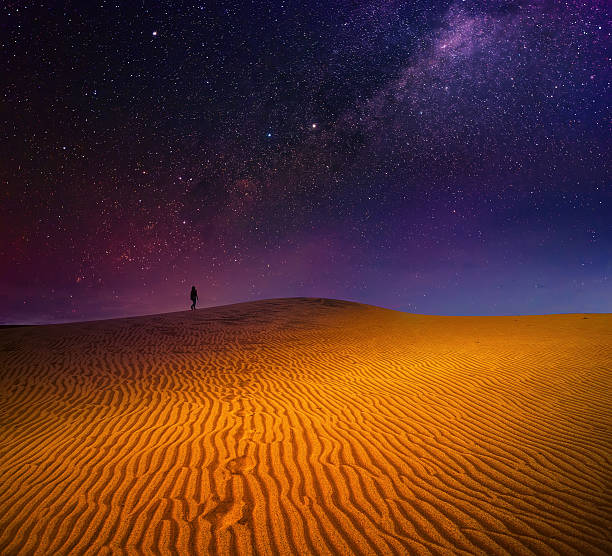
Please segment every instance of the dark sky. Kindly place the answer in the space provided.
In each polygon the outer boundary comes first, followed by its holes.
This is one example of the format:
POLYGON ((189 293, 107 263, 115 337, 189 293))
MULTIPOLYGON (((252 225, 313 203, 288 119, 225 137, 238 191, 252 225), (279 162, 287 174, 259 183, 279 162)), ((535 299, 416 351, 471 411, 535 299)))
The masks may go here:
POLYGON ((507 314, 612 311, 612 221, 610 177, 610 23, 607 2, 393 1, 359 2, 294 0, 270 2, 89 1, 3 2, 0 8, 1 101, 0 322, 49 322, 100 318, 187 309, 190 286, 197 285, 202 306, 273 297, 316 296, 349 299, 411 312, 443 314, 507 314))

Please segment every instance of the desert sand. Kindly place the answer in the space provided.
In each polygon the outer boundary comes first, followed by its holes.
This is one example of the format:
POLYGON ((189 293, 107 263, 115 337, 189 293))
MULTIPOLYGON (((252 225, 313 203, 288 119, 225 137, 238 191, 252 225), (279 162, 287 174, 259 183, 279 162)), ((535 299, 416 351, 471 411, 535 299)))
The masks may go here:
POLYGON ((84 323, 0 329, 0 555, 13 554, 603 554, 612 554, 612 478, 612 314, 499 317, 449 317, 414 315, 344 301, 298 298, 264 301, 162 315, 84 323))

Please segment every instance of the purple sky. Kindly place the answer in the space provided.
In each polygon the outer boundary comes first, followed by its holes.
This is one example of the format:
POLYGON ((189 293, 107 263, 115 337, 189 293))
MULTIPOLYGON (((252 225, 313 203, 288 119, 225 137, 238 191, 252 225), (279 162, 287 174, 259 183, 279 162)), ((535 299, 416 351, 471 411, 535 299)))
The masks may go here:
POLYGON ((610 24, 605 2, 341 2, 225 3, 221 6, 163 1, 148 7, 93 6, 88 2, 68 2, 64 5, 10 3, 0 8, 2 49, 7 70, 2 77, 2 190, 0 209, 0 323, 27 323, 93 319, 188 309, 190 285, 197 285, 201 307, 272 297, 307 296, 342 298, 412 312, 442 314, 517 314, 612 311, 611 269, 609 60, 610 24))

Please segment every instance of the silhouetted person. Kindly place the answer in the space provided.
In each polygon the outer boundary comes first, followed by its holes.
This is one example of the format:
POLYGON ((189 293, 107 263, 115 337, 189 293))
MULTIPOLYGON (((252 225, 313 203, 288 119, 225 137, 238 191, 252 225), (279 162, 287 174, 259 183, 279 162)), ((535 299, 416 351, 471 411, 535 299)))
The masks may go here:
POLYGON ((197 291, 195 286, 192 286, 191 292, 190 296, 192 301, 191 310, 195 310, 197 299, 198 301, 198 296, 197 291))

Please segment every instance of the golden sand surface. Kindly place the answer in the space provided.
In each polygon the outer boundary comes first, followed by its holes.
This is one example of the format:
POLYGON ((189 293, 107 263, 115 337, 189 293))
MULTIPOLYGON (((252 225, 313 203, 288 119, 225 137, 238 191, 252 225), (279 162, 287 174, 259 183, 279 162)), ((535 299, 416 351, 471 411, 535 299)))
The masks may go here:
POLYGON ((84 323, 0 329, 0 554, 299 554, 612 554, 612 488, 610 460, 612 453, 612 314, 499 317, 449 317, 414 315, 342 301, 297 298, 264 301, 162 315, 84 323))

